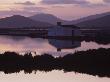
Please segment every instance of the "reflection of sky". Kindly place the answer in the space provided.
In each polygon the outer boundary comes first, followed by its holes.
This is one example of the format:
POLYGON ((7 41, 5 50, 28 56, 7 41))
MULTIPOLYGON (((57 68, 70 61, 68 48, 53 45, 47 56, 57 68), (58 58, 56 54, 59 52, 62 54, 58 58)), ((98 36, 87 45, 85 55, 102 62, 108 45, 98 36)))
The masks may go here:
MULTIPOLYGON (((47 52, 52 53, 56 55, 62 55, 66 54, 70 52, 71 53, 75 51, 75 50, 79 50, 96 49, 101 47, 106 48, 110 48, 110 45, 99 45, 93 42, 87 43, 88 42, 83 42, 81 43, 81 47, 79 47, 75 49, 65 49, 61 52, 56 52, 56 50, 53 46, 49 44, 48 40, 36 39, 35 38, 33 39, 26 37, 8 37, 4 36, 6 37, 1 36, 0 39, 0 51, 16 51, 20 52, 25 51, 37 51, 39 53, 47 52)), ((110 82, 110 79, 108 78, 101 78, 89 75, 76 73, 72 72, 65 73, 62 71, 54 71, 46 73, 45 72, 41 72, 37 71, 35 75, 34 72, 31 74, 24 74, 24 72, 22 72, 17 74, 13 73, 15 74, 7 74, 7 75, 1 72, 0 75, 0 82, 110 82)))
POLYGON ((89 75, 76 73, 73 72, 65 73, 62 71, 54 71, 46 73, 44 72, 39 72, 39 70, 36 74, 32 73, 34 74, 24 74, 24 72, 22 72, 18 74, 8 74, 6 75, 2 73, 0 75, 0 82, 110 82, 110 79, 108 78, 101 78, 89 75))
MULTIPOLYGON (((69 53, 75 53, 73 52, 78 51, 92 49, 97 49, 102 47, 103 48, 110 48, 110 45, 98 45, 97 43, 91 42, 83 42, 81 43, 81 47, 76 48, 72 49, 63 49, 62 52, 57 52, 57 49, 53 46, 55 45, 50 45, 48 41, 49 40, 43 39, 32 38, 26 37, 14 37, 4 36, 0 36, 0 52, 9 51, 13 51, 22 53, 31 51, 34 52, 36 51, 38 55, 42 54, 43 53, 49 53, 55 55, 53 56, 57 56, 61 55, 61 56, 65 55, 69 53)), ((61 42, 60 43, 61 45, 61 42)))
POLYGON ((15 51, 29 51, 27 50, 31 51, 35 51, 43 49, 45 51, 49 49, 47 48, 51 45, 46 44, 47 40, 43 40, 45 41, 38 39, 33 39, 26 37, 22 39, 18 40, 18 38, 16 39, 17 38, 5 37, 0 37, 0 50, 6 51, 4 50, 15 51))

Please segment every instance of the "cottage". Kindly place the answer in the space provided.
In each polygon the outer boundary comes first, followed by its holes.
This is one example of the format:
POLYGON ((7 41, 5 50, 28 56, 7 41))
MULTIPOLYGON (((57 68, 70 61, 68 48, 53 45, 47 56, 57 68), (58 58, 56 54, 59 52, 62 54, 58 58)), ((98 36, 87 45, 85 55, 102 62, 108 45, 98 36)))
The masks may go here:
POLYGON ((55 37, 67 37, 80 36, 81 34, 81 30, 80 32, 79 27, 72 25, 62 25, 61 22, 57 22, 57 26, 53 26, 55 27, 49 29, 48 32, 48 36, 55 37))

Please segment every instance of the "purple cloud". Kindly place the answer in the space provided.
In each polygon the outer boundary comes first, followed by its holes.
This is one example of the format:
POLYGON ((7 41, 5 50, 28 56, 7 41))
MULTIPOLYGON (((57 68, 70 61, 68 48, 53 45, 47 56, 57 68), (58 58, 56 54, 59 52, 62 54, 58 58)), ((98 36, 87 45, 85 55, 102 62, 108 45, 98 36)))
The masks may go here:
POLYGON ((104 0, 104 2, 108 2, 106 3, 110 2, 110 0, 104 0))
POLYGON ((18 2, 20 3, 16 3, 14 4, 26 5, 35 5, 35 3, 28 1, 22 3, 18 2))
POLYGON ((28 6, 30 7, 26 6, 21 9, 23 10, 14 10, 16 9, 6 10, 0 11, 0 18, 3 17, 5 17, 13 15, 20 15, 27 16, 31 16, 38 13, 42 13, 44 9, 45 10, 47 8, 39 7, 34 7, 36 6, 32 7, 34 6, 28 6))
POLYGON ((45 10, 47 8, 41 7, 37 7, 33 6, 29 7, 31 6, 27 7, 24 7, 23 10, 28 11, 32 11, 33 12, 45 10))
POLYGON ((17 15, 30 16, 36 13, 37 13, 37 11, 35 12, 25 11, 21 11, 17 10, 19 11, 15 10, 17 11, 13 10, 8 10, 10 11, 0 11, 0 18, 3 17, 5 17, 13 15, 17 15), (8 13, 8 14, 7 15, 7 13, 8 13))
POLYGON ((48 4, 87 4, 89 3, 85 0, 42 0, 41 3, 48 4))

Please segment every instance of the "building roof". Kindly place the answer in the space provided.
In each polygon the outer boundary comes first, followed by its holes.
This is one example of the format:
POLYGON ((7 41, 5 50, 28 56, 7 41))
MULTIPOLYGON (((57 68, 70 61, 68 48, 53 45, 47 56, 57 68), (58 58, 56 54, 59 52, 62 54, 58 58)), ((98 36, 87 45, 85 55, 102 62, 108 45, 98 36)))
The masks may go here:
POLYGON ((57 22, 57 26, 68 28, 74 28, 79 29, 79 27, 74 25, 65 25, 61 23, 63 22, 57 22))
POLYGON ((54 28, 59 27, 60 28, 61 27, 69 29, 80 29, 80 28, 74 25, 59 25, 61 26, 55 25, 54 28))
POLYGON ((80 28, 74 25, 61 25, 62 27, 69 28, 74 28, 78 29, 80 28))

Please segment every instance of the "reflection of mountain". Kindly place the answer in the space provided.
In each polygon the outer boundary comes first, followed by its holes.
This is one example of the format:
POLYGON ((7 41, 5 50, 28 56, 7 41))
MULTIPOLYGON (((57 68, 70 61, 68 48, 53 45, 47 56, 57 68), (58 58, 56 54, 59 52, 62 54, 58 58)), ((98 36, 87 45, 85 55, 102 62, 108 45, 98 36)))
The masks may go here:
POLYGON ((6 38, 11 39, 18 42, 18 41, 22 41, 22 40, 26 39, 26 37, 20 36, 5 36, 6 38))
POLYGON ((53 46, 57 48, 57 51, 61 51, 61 49, 69 49, 76 48, 81 46, 81 42, 80 41, 68 40, 63 40, 53 39, 49 39, 49 43, 53 46))

